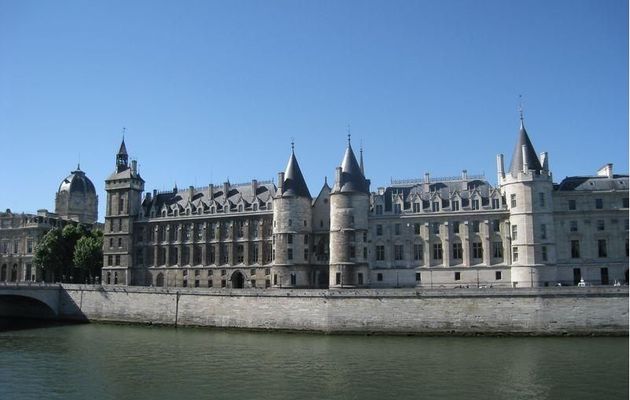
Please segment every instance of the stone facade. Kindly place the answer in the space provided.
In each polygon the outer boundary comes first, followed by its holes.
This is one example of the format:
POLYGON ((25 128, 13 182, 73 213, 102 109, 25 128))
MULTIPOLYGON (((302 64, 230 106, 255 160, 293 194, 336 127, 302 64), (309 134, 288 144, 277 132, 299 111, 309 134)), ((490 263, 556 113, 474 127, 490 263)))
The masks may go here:
POLYGON ((117 158, 117 170, 106 182, 107 202, 104 283, 168 287, 270 288, 445 287, 528 287, 577 284, 582 279, 593 286, 628 282, 628 175, 616 175, 608 163, 594 176, 566 178, 558 184, 553 182, 547 153, 536 154, 522 121, 509 170, 505 170, 503 154, 497 157, 498 187, 492 187, 483 176, 473 176, 464 171, 457 177, 433 178, 428 174, 419 180, 392 181, 391 185, 370 192, 370 182, 365 176, 362 151, 358 162, 349 141, 332 188, 325 182, 318 195, 312 199, 292 150, 286 170, 278 175, 278 187, 269 182, 228 183, 164 192, 152 191, 141 198, 144 182, 135 169, 127 165, 124 141, 117 158))

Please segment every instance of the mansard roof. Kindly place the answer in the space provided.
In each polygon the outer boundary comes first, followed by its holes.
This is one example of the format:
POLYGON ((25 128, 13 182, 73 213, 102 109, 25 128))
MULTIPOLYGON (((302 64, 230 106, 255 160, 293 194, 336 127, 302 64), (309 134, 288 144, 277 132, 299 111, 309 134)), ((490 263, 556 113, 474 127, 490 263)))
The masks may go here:
POLYGON ((305 197, 311 200, 311 196, 297 161, 294 151, 292 150, 284 175, 284 181, 282 184, 282 190, 281 197, 287 197, 291 196, 296 197, 305 197))
POLYGON ((348 143, 341 166, 341 182, 336 182, 336 187, 338 183, 338 190, 341 192, 360 192, 369 194, 369 183, 365 178, 358 163, 350 143, 348 143))
POLYGON ((522 151, 522 146, 525 145, 529 170, 540 171, 542 168, 539 159, 525 128, 522 117, 519 132, 519 136, 515 146, 509 170, 512 176, 516 177, 519 172, 523 170, 524 163, 522 151))
POLYGON ((614 175, 610 178, 605 176, 579 176, 567 177, 560 182, 560 184, 555 185, 555 190, 562 191, 599 191, 622 190, 628 190, 629 176, 627 175, 614 175))
POLYGON ((251 183, 233 184, 227 183, 227 192, 223 186, 208 186, 201 188, 191 188, 158 193, 154 196, 145 198, 142 205, 145 210, 145 215, 150 213, 150 209, 160 210, 164 207, 177 208, 183 211, 190 203, 197 209, 202 208, 206 211, 210 206, 232 207, 242 201, 247 208, 257 202, 260 204, 265 204, 270 201, 275 194, 276 188, 274 184, 270 182, 260 182, 255 185, 251 183))

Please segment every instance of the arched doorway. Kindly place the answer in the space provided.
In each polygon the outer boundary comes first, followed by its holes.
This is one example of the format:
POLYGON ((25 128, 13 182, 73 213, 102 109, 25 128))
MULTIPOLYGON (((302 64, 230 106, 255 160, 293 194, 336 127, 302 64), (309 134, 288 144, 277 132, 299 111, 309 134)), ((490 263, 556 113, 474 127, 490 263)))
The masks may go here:
POLYGON ((163 273, 158 273, 158 274, 156 278, 156 286, 159 287, 163 287, 164 285, 164 277, 163 273))
POLYGON ((7 265, 5 264, 3 264, 1 268, 0 277, 0 281, 6 281, 7 277, 7 265))
POLYGON ((11 273, 11 282, 16 282, 18 277, 18 266, 19 265, 15 264, 12 266, 11 273))
POLYGON ((243 274, 239 271, 235 271, 232 275, 230 279, 231 281, 231 287, 233 288, 240 289, 244 287, 244 278, 243 274))

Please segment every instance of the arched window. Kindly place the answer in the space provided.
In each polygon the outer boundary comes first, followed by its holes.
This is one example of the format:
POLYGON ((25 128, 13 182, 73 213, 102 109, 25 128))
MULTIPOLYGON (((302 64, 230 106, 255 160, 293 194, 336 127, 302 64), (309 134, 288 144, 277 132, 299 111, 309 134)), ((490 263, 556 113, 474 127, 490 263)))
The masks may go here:
POLYGON ((7 265, 5 264, 3 264, 0 271, 0 281, 6 281, 7 277, 7 265))

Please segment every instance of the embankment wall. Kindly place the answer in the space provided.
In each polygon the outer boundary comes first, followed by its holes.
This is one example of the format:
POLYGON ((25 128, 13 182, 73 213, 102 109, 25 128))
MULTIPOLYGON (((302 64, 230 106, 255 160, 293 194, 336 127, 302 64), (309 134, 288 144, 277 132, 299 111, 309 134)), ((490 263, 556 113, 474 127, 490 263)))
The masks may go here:
POLYGON ((496 289, 415 290, 411 289, 313 290, 282 290, 163 288, 63 285, 60 295, 59 314, 62 319, 83 319, 101 321, 273 330, 316 331, 330 333, 444 334, 587 335, 628 335, 628 287, 496 289))

